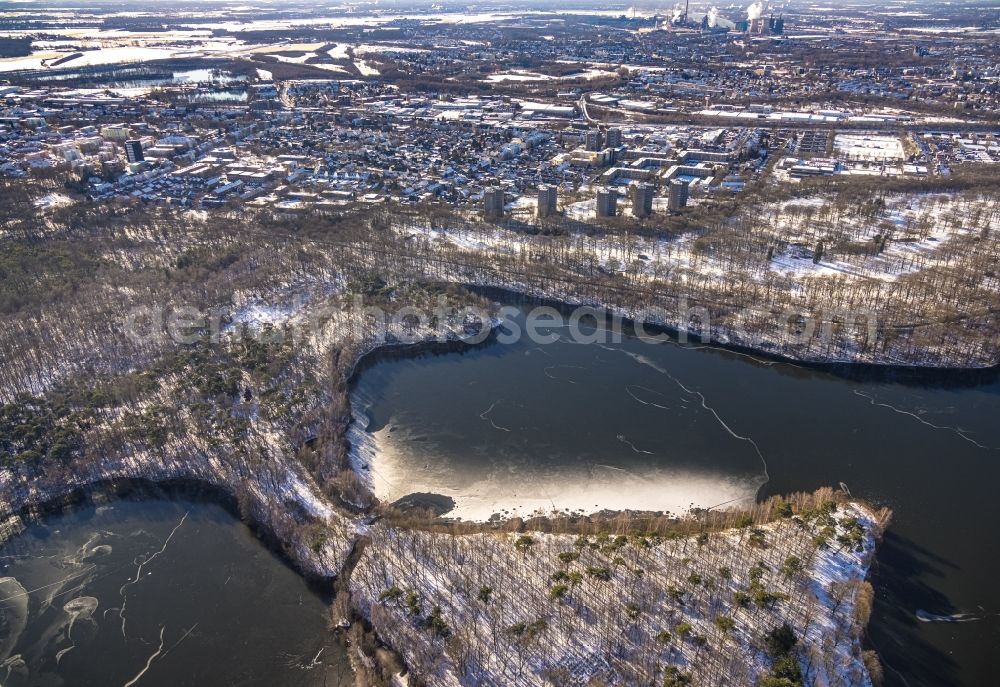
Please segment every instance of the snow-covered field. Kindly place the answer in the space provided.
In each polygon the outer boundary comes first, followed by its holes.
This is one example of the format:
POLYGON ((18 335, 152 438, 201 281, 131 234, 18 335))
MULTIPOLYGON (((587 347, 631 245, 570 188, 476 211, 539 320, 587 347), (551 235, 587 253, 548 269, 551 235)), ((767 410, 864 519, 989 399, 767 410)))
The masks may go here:
POLYGON ((41 210, 68 206, 73 203, 73 199, 62 193, 54 192, 45 195, 39 198, 34 201, 34 206, 41 210))
POLYGON ((491 83, 516 82, 543 82, 555 80, 593 79, 603 77, 614 76, 613 72, 591 68, 583 71, 573 73, 563 76, 556 76, 523 70, 514 70, 506 72, 500 72, 489 75, 484 81, 491 83))
POLYGON ((905 156, 903 145, 899 137, 870 134, 838 134, 834 140, 834 148, 849 159, 854 160, 867 160, 883 162, 904 160, 905 156))
POLYGON ((1000 212, 991 211, 985 198, 965 198, 950 194, 888 195, 884 212, 879 218, 861 222, 841 219, 836 210, 821 197, 786 202, 777 207, 772 218, 774 233, 790 245, 786 251, 776 255, 771 268, 798 278, 818 276, 837 276, 894 281, 903 275, 946 265, 954 260, 954 247, 947 242, 968 240, 985 226, 989 232, 1000 230, 1000 212), (847 255, 823 258, 813 264, 815 241, 846 233, 858 245, 884 235, 888 237, 885 248, 879 253, 847 255), (982 214, 974 229, 972 220, 977 212, 982 214))

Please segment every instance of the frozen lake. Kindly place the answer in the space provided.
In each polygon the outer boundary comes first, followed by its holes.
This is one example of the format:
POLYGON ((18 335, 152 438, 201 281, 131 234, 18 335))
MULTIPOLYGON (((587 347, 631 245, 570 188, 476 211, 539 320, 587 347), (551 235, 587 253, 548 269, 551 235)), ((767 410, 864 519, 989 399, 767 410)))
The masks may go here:
POLYGON ((381 356, 358 377, 353 397, 355 410, 369 431, 353 431, 374 488, 381 497, 394 501, 410 493, 441 494, 456 503, 449 516, 477 519, 552 510, 646 509, 674 511, 844 483, 853 494, 893 508, 896 516, 879 554, 875 580, 878 602, 869 636, 885 660, 888 685, 986 685, 993 677, 993 652, 1000 629, 1000 592, 992 572, 1000 557, 1000 538, 987 534, 1000 509, 993 492, 1000 475, 1000 387, 993 372, 962 381, 942 375, 871 375, 858 379, 697 345, 650 344, 627 337, 621 342, 576 343, 558 326, 556 343, 488 343, 461 353, 381 356), (942 622, 960 613, 965 623, 942 622))
POLYGON ((344 653, 327 627, 327 603, 296 573, 260 543, 242 523, 221 507, 200 500, 118 501, 97 507, 90 506, 47 518, 0 548, 0 682, 6 687, 26 685, 274 685, 353 685, 353 678, 344 653))

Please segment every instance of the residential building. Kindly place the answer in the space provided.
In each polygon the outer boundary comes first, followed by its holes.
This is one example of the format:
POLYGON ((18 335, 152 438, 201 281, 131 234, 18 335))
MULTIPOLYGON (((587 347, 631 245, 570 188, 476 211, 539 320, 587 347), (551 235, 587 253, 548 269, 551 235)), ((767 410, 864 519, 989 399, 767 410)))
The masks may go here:
POLYGON ((127 140, 124 145, 126 156, 129 163, 133 164, 144 161, 143 151, 141 142, 138 140, 127 140))
POLYGON ((537 213, 539 217, 547 217, 556 213, 557 207, 557 187, 548 185, 540 185, 537 190, 537 213))
POLYGON ((654 186, 647 183, 637 183, 632 186, 632 215, 639 218, 649 217, 652 213, 654 193, 654 186))
POLYGON ((486 188, 484 192, 484 215, 488 218, 495 218, 502 217, 504 210, 504 192, 501 187, 495 186, 486 188))
POLYGON ((596 213, 598 217, 604 218, 615 217, 617 208, 617 194, 614 190, 607 188, 598 189, 596 200, 596 213))
POLYGON ((689 191, 689 182, 678 179, 674 179, 669 182, 668 205, 669 210, 673 212, 678 212, 687 206, 689 191))

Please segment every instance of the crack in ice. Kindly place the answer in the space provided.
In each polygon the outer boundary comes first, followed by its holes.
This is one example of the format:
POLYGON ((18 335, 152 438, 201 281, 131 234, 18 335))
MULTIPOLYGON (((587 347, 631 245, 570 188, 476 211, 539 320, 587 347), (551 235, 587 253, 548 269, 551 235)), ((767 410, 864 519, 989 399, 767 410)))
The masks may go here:
POLYGON ((321 664, 319 659, 326 647, 321 647, 311 662, 305 665, 303 669, 309 670, 321 664))
POLYGON ((126 588, 139 582, 141 578, 141 574, 143 567, 160 555, 165 551, 169 543, 178 530, 184 523, 190 512, 186 512, 178 523, 173 529, 164 541, 161 549, 138 565, 134 579, 130 579, 120 588, 119 593, 123 602, 119 612, 121 620, 121 627, 123 639, 127 639, 125 630, 126 620, 125 613, 127 602, 127 598, 125 592, 126 588))
POLYGON ((616 466, 600 463, 594 463, 594 467, 607 469, 608 470, 617 471, 627 475, 637 480, 649 483, 653 483, 648 478, 632 471, 616 466))
POLYGON ((91 567, 85 570, 75 572, 55 582, 48 584, 0 599, 0 604, 10 600, 27 596, 35 592, 57 586, 66 582, 72 579, 80 577, 95 570, 98 566, 91 564, 91 567))
POLYGON ((616 436, 620 442, 624 443, 631 447, 632 450, 637 453, 649 455, 655 455, 653 452, 645 450, 639 449, 630 441, 624 435, 620 434, 616 436))
POLYGON ((511 432, 512 430, 508 428, 497 425, 489 415, 495 407, 502 399, 493 402, 488 409, 482 412, 479 416, 482 420, 490 422, 493 428, 507 432, 511 432))
POLYGON ((886 403, 878 402, 876 397, 872 394, 868 394, 856 389, 852 392, 858 396, 868 399, 871 405, 883 407, 891 410, 899 414, 910 416, 918 421, 922 424, 937 430, 944 430, 952 432, 964 440, 982 449, 989 449, 989 447, 984 445, 973 439, 965 434, 965 430, 957 427, 938 425, 925 420, 915 413, 901 409, 886 403))
POLYGON ((746 358, 765 366, 774 366, 778 365, 787 366, 799 369, 807 369, 805 366, 799 365, 787 360, 767 360, 739 351, 724 347, 708 345, 689 345, 678 342, 671 341, 670 343, 681 349, 698 351, 699 350, 709 350, 722 352, 746 358))
POLYGON ((158 648, 147 660, 145 667, 133 678, 123 685, 123 687, 131 687, 139 681, 150 668, 154 660, 161 655, 164 645, 164 634, 165 626, 161 626, 160 631, 160 643, 158 648))
POLYGON ((573 365, 554 365, 543 368, 543 373, 551 379, 558 381, 564 381, 574 385, 579 383, 571 379, 563 379, 550 374, 549 370, 560 368, 577 369, 585 370, 585 367, 573 365))
POLYGON ((199 623, 197 621, 193 626, 183 633, 183 635, 169 648, 161 655, 164 657, 172 651, 179 645, 198 627, 199 623))
POLYGON ((707 404, 705 396, 700 392, 688 388, 667 370, 645 356, 628 351, 621 351, 641 364, 648 366, 666 376, 681 388, 686 393, 699 398, 702 408, 710 412, 721 426, 734 438, 749 443, 754 449, 762 464, 764 481, 757 487, 757 492, 770 481, 770 477, 766 460, 756 441, 751 438, 737 434, 721 417, 715 409, 707 404))
POLYGON ((640 385, 626 385, 625 389, 628 395, 638 402, 647 406, 651 406, 662 409, 670 409, 670 407, 643 400, 632 393, 631 388, 637 388, 660 396, 664 396, 664 394, 640 385))

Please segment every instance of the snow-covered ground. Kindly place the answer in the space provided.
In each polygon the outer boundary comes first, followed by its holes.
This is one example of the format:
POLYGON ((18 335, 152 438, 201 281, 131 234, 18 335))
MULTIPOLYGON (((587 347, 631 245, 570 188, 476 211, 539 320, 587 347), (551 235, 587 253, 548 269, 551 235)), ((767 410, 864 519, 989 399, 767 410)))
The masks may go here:
MULTIPOLYGON (((813 262, 816 241, 822 239, 830 222, 824 213, 828 207, 824 198, 816 197, 787 201, 775 207, 773 215, 766 218, 776 239, 790 245, 785 251, 776 252, 771 261, 771 270, 800 278, 844 276, 892 281, 902 275, 943 264, 952 259, 946 241, 968 237, 972 231, 966 221, 975 202, 950 194, 889 196, 884 217, 857 225, 857 219, 844 219, 856 242, 871 241, 891 226, 892 232, 884 250, 876 255, 839 255, 831 245, 826 251, 827 258, 813 262)), ((612 263, 635 266, 635 260, 642 260, 642 272, 649 278, 679 269, 700 273, 726 274, 728 267, 712 255, 695 249, 696 234, 690 233, 675 239, 646 239, 633 236, 626 247, 620 240, 590 239, 578 243, 582 262, 591 254, 604 269, 612 263)), ((536 250, 532 237, 485 226, 477 231, 417 228, 407 227, 406 236, 422 235, 432 241, 448 243, 463 249, 500 251, 512 256, 525 254, 536 250)), ((566 216, 583 221, 594 220, 596 203, 591 199, 573 203, 566 208, 566 216)), ((1000 231, 1000 213, 994 213, 987 221, 991 231, 1000 231)))
POLYGON ((380 74, 379 70, 363 59, 355 60, 354 64, 361 74, 363 76, 379 76, 380 74))
POLYGON ((40 209, 46 209, 66 206, 71 205, 74 201, 68 196, 59 192, 54 192, 45 195, 35 200, 33 205, 40 209))
MULTIPOLYGON (((846 220, 841 231, 851 233, 855 242, 872 241, 878 235, 887 235, 889 239, 884 250, 878 254, 843 255, 813 263, 815 243, 829 233, 837 233, 837 220, 822 197, 817 197, 784 202, 778 207, 772 220, 775 234, 791 244, 786 252, 775 254, 771 268, 799 278, 842 275, 893 281, 906 274, 943 265, 954 259, 947 241, 967 239, 974 231, 969 221, 977 205, 987 209, 985 204, 951 194, 888 195, 883 216, 869 221, 846 220)), ((983 219, 990 231, 1000 230, 1000 213, 983 219)))
POLYGON ((590 68, 583 71, 577 72, 562 76, 556 76, 523 70, 514 70, 506 72, 500 72, 489 75, 484 81, 491 83, 516 82, 542 82, 556 80, 592 79, 609 76, 614 76, 615 73, 600 69, 590 68))
MULTIPOLYGON (((996 364, 996 355, 987 345, 969 346, 969 340, 986 341, 974 333, 987 326, 982 317, 989 294, 1000 290, 1000 282, 980 265, 996 258, 1000 216, 995 200, 976 192, 871 194, 864 204, 822 195, 753 205, 709 231, 690 231, 668 238, 576 234, 551 240, 486 224, 430 229, 413 222, 402 222, 395 228, 404 242, 422 241, 461 262, 461 251, 492 255, 497 271, 470 273, 456 268, 453 280, 496 286, 556 300, 608 307, 620 315, 682 330, 692 329, 677 301, 682 298, 713 307, 712 340, 808 361, 961 367, 984 367, 996 364), (665 295, 655 311, 633 311, 611 302, 595 302, 593 295, 577 296, 574 291, 585 291, 596 269, 602 279, 621 276, 626 290, 642 285, 665 295), (540 286, 530 275, 504 274, 501 264, 528 265, 550 249, 557 249, 558 267, 566 276, 566 283, 540 286), (893 336, 892 346, 872 346, 873 340, 895 322, 922 321, 939 333, 917 339, 893 336), (804 335, 788 326, 787 316, 810 319, 804 335), (941 312, 970 330, 968 336, 941 320, 941 312), (747 297, 748 291, 767 295, 766 301, 747 297)), ((593 200, 582 200, 566 206, 566 216, 586 222, 593 217, 593 200)))
POLYGON ((595 679, 614 684, 647 684, 663 665, 672 665, 691 675, 693 685, 753 684, 770 669, 770 660, 758 647, 762 635, 787 622, 799 638, 798 657, 811 684, 857 687, 871 685, 861 657, 860 630, 854 617, 854 602, 872 559, 877 528, 873 514, 856 504, 846 504, 827 521, 824 515, 803 525, 784 519, 757 528, 723 531, 700 543, 693 538, 622 537, 500 533, 457 536, 372 526, 371 541, 351 576, 351 588, 360 606, 385 641, 403 654, 412 670, 431 685, 486 684, 545 685, 555 670, 564 677, 561 684, 584 685, 595 679), (837 535, 844 534, 853 518, 864 530, 859 551, 847 550, 835 539, 819 549, 811 537, 829 522, 837 535), (435 635, 427 620, 435 607, 451 638, 446 642, 435 635), (774 603, 756 601, 755 589, 778 596, 774 603), (720 628, 719 616, 734 621, 731 631, 720 628), (790 559, 801 563, 801 573, 790 567, 790 559))
POLYGON ((882 162, 895 161, 900 161, 905 158, 905 154, 902 141, 898 136, 889 136, 864 133, 866 134, 838 134, 834 139, 834 148, 851 160, 870 160, 882 162))

